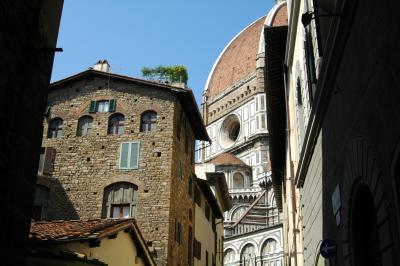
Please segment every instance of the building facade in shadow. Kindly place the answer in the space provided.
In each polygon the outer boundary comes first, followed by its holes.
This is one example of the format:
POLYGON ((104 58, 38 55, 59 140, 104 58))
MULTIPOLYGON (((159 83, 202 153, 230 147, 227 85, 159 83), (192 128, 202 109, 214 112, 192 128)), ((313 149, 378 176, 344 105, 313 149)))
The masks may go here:
MULTIPOLYGON (((396 22, 398 5, 393 2, 382 4, 366 1, 339 1, 315 0, 311 1, 289 1, 289 21, 286 49, 276 54, 272 45, 266 47, 267 62, 276 59, 277 64, 266 67, 266 85, 275 84, 275 92, 268 103, 268 107, 275 120, 270 120, 272 178, 280 194, 286 219, 286 239, 287 265, 398 265, 400 252, 399 155, 400 131, 398 102, 400 98, 400 90, 397 43, 400 36, 400 28, 396 22), (279 71, 280 75, 273 77, 267 75, 279 71), (333 250, 325 255, 326 249, 333 250), (283 59, 280 64, 277 56, 283 59)), ((278 32, 266 31, 266 42, 278 44, 283 41, 278 32)))
POLYGON ((0 115, 1 119, 0 142, 0 164, 2 180, 0 186, 0 209, 1 213, 0 226, 5 229, 0 238, 2 243, 2 265, 23 265, 26 253, 26 245, 29 234, 29 230, 37 172, 37 165, 39 158, 43 116, 45 108, 59 26, 63 4, 63 0, 0 1, 0 26, 1 36, 0 41, 1 51, 0 61, 2 65, 0 85, 0 115))

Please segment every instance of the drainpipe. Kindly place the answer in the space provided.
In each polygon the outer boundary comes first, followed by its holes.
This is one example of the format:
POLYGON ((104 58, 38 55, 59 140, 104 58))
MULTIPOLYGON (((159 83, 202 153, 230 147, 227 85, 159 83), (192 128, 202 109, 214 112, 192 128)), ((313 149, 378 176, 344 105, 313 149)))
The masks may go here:
POLYGON ((296 230, 295 215, 296 202, 295 195, 294 176, 294 172, 292 160, 291 156, 290 129, 289 115, 288 96, 288 83, 287 85, 288 79, 287 70, 288 70, 287 66, 283 65, 284 85, 285 95, 286 115, 287 131, 286 141, 289 163, 290 161, 290 179, 289 177, 290 185, 290 195, 292 204, 292 208, 291 212, 293 228, 292 234, 293 234, 294 259, 294 262, 295 266, 297 266, 297 238, 296 234, 297 234, 296 230))

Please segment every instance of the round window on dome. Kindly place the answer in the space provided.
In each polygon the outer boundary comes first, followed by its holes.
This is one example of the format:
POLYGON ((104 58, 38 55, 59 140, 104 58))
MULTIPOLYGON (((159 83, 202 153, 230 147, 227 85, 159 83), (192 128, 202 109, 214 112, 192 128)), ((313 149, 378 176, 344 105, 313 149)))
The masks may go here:
POLYGON ((225 149, 229 148, 235 143, 239 136, 240 130, 240 123, 239 119, 236 115, 232 114, 227 117, 226 118, 222 124, 220 132, 220 142, 221 146, 225 149))

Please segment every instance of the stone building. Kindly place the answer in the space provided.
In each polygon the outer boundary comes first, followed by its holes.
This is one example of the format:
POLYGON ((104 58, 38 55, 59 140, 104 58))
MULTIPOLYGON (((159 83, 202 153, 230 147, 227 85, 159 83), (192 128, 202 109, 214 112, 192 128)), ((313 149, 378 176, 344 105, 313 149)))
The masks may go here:
POLYGON ((400 96, 398 39, 400 31, 397 21, 399 5, 393 1, 382 3, 367 1, 329 0, 288 1, 290 13, 286 49, 282 51, 273 49, 285 42, 286 35, 282 32, 266 31, 266 38, 272 45, 266 48, 267 62, 275 61, 266 74, 266 86, 274 85, 268 107, 274 122, 268 125, 272 136, 271 140, 271 164, 275 170, 271 176, 276 185, 280 184, 282 189, 277 189, 275 195, 281 198, 283 210, 286 215, 287 241, 286 250, 288 254, 287 263, 291 265, 400 265, 400 188, 399 184, 400 146, 399 102, 400 96), (328 248, 334 251, 330 254, 325 252, 328 248), (334 244, 325 245, 327 239, 334 244), (275 73, 273 77, 268 73, 275 73))
POLYGON ((94 67, 51 84, 45 118, 41 160, 39 166, 38 188, 35 200, 35 214, 38 219, 88 219, 134 217, 158 264, 166 265, 168 260, 182 266, 188 264, 188 227, 196 228, 193 220, 189 219, 189 214, 194 208, 194 204, 188 192, 194 170, 194 140, 208 140, 208 136, 191 90, 184 87, 178 87, 110 73, 107 61, 101 60, 94 67), (182 228, 178 240, 176 236, 177 224, 182 228))
POLYGON ((3 265, 24 265, 29 229, 33 198, 35 187, 42 131, 43 111, 46 105, 47 90, 49 86, 61 15, 63 4, 63 0, 34 0, 30 1, 16 0, 14 1, 0 1, 0 62, 2 66, 0 73, 0 116, 2 122, 0 126, 0 166, 2 180, 0 184, 0 227, 5 229, 0 238, 2 244, 1 261, 3 265))
POLYGON ((267 16, 260 18, 240 32, 225 48, 216 61, 209 75, 204 91, 202 101, 202 115, 212 142, 201 142, 199 149, 199 158, 201 163, 210 163, 215 165, 215 171, 224 173, 228 184, 230 196, 233 203, 232 209, 225 213, 225 228, 224 263, 228 265, 257 264, 262 263, 270 265, 283 265, 283 235, 280 217, 271 183, 271 169, 269 163, 269 133, 267 129, 266 87, 264 85, 265 57, 264 28, 277 27, 287 24, 287 7, 286 2, 278 1, 267 16))

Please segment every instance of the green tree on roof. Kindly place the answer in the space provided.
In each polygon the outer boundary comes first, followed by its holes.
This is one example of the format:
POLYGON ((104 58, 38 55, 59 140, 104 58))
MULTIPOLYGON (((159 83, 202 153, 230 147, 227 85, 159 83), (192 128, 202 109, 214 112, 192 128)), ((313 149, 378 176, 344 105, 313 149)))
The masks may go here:
POLYGON ((155 68, 144 67, 141 69, 142 75, 144 78, 151 80, 156 80, 160 82, 168 83, 179 82, 187 84, 188 76, 187 70, 185 66, 181 65, 164 66, 160 65, 161 66, 153 67, 155 68))

